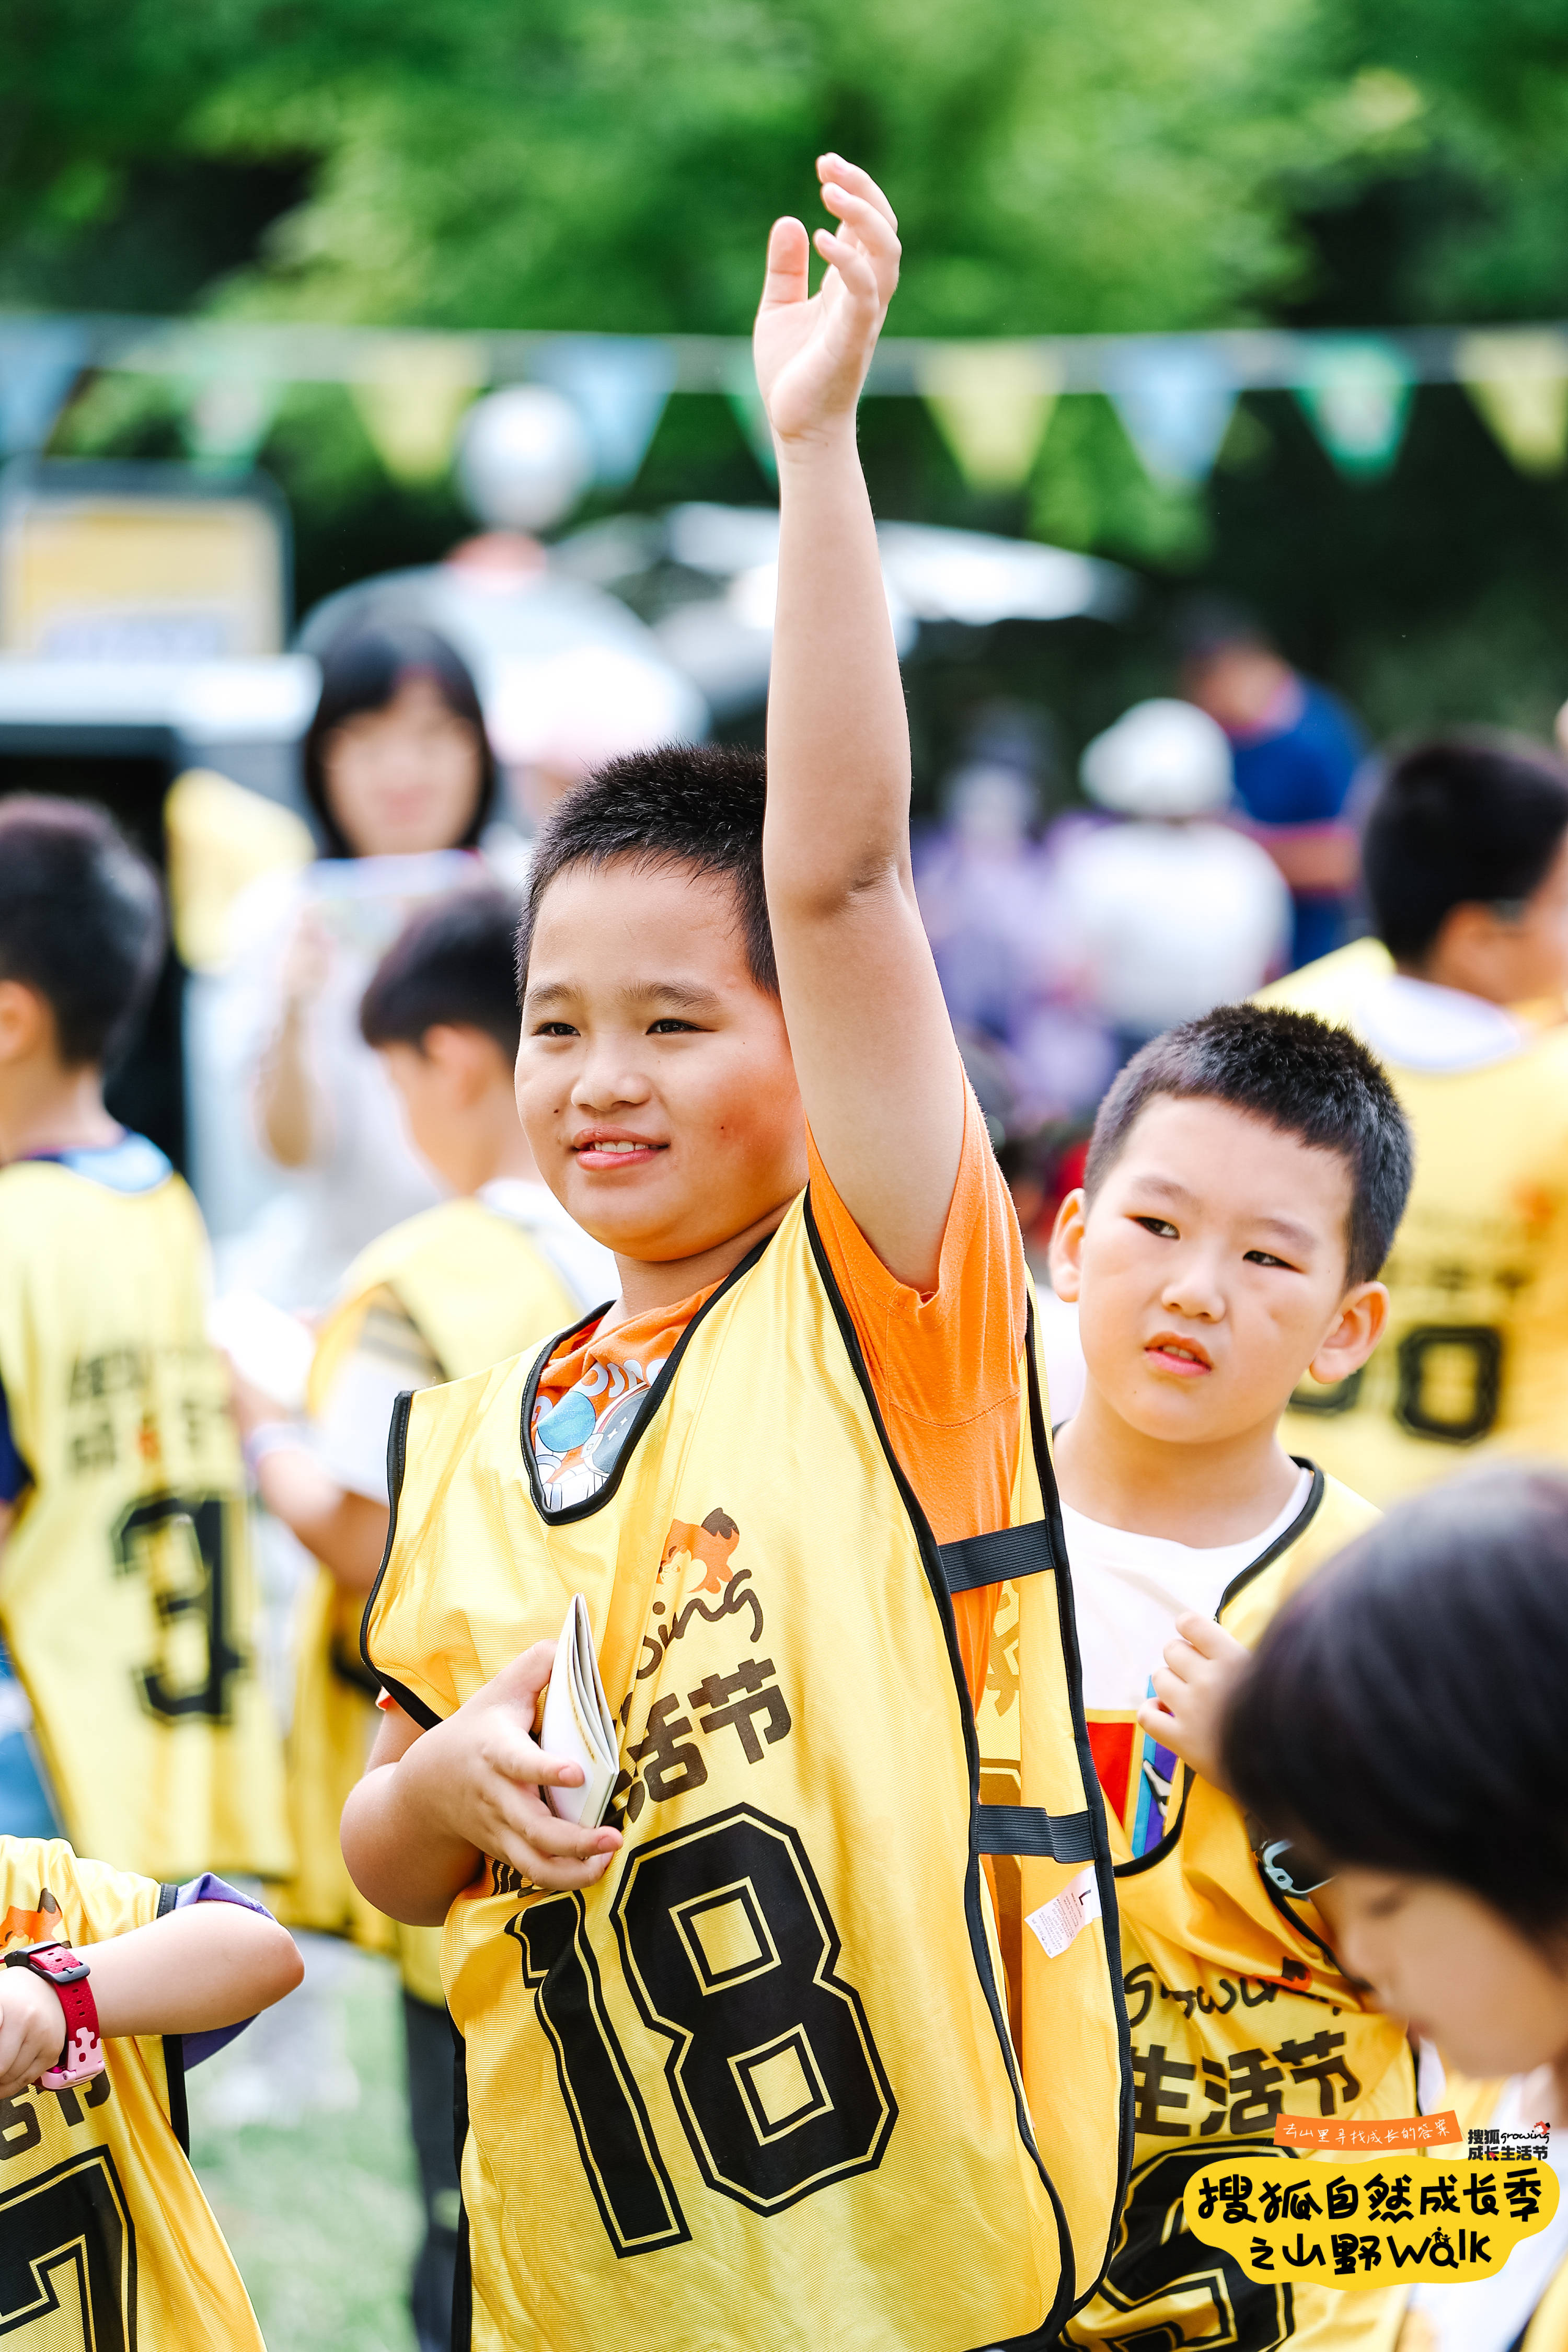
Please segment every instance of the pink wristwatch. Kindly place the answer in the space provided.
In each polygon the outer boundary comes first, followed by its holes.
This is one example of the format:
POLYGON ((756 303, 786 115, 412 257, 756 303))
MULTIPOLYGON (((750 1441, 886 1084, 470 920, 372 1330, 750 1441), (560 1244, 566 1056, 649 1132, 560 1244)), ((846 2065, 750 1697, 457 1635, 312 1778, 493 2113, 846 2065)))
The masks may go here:
POLYGON ((66 2032, 59 2061, 38 2078, 35 2086, 58 2091, 101 2074, 105 2065, 95 2000, 89 1988, 88 1965, 68 1946, 57 1940, 5 1952, 5 1966, 28 1969, 50 1984, 59 1999, 65 2018, 66 2032))

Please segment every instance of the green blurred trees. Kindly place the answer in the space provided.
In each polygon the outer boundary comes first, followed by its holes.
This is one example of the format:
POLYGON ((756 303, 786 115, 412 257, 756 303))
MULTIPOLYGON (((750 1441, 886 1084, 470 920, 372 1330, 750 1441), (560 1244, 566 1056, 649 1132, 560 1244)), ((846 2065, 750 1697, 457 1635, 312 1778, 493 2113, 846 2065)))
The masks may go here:
MULTIPOLYGON (((899 207, 908 254, 899 331, 956 335, 1213 325, 1271 317, 1312 323, 1568 316, 1568 0, 0 0, 0 303, 263 313, 405 323, 738 331, 751 314, 766 220, 813 205, 812 154, 835 145, 882 175, 899 207)), ((1247 402, 1208 497, 1183 501, 1148 484, 1105 403, 1063 401, 1026 498, 987 509, 970 499, 917 403, 882 403, 867 447, 885 508, 1033 530, 1254 592, 1304 655, 1396 717, 1452 679, 1457 629, 1493 649, 1461 667, 1495 715, 1539 715, 1567 628, 1563 489, 1514 477, 1459 395, 1423 394, 1401 466, 1373 489, 1341 484, 1286 401, 1247 402)), ((296 500, 304 597, 356 571, 431 551, 461 525, 447 494, 390 488, 345 399, 311 391, 284 407, 265 454, 296 500)), ((676 402, 634 496, 762 495, 762 484, 721 403, 676 402)), ((173 406, 110 384, 89 391, 65 430, 72 446, 177 447, 173 406)))

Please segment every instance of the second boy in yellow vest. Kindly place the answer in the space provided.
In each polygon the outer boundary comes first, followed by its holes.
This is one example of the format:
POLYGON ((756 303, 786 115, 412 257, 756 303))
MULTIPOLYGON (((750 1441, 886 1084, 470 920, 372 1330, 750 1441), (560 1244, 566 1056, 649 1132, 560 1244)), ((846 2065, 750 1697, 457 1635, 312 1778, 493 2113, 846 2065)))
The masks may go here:
POLYGON ((867 175, 832 156, 817 166, 839 232, 816 238, 829 274, 810 299, 803 225, 775 226, 756 339, 759 376, 780 454, 782 535, 766 785, 752 754, 671 751, 618 763, 563 802, 537 845, 525 929, 520 1107, 542 1174, 620 1262, 616 1307, 507 1369, 414 1399, 394 1435, 396 1527, 364 1638, 395 1706, 344 1817, 344 1852, 364 1893, 405 1918, 447 1920, 442 1974, 465 2046, 470 2336, 477 2352, 595 2344, 687 2352, 742 2341, 761 2352, 961 2352, 1005 2341, 1046 2347, 1102 2267, 1123 2164, 1122 2034, 1108 1849, 1081 1715, 1042 1412, 1031 1391, 1026 1271, 1016 1227, 959 1061, 911 888, 907 722, 853 419, 899 264, 891 212, 867 175), (578 1778, 531 1736, 555 1635, 580 1592, 621 1733, 615 1826, 575 1828, 542 1801, 578 1778), (1026 1953, 1014 2046, 983 1858, 1020 1853, 1028 1906, 1053 1901, 1091 1864, 1105 1911, 1058 1958, 1026 1953), (1015 1580, 1022 1738, 1015 1802, 981 1804, 973 1716, 1007 1580, 1015 1580))
POLYGON ((1271 1848, 1253 1853, 1243 1814, 1216 1784, 1178 1763, 1169 1719, 1149 1696, 1180 1625, 1194 1640, 1252 1643, 1283 1599, 1374 1517, 1368 1506, 1279 1443, 1279 1416, 1309 1363, 1322 1380, 1350 1377, 1377 1343, 1388 1301, 1377 1275, 1402 1213, 1410 1178, 1410 1139, 1385 1076, 1353 1037, 1298 1014, 1231 1005, 1165 1034, 1130 1062, 1100 1108, 1082 1190, 1062 1205, 1052 1258, 1058 1291, 1077 1299, 1088 1378, 1080 1408, 1058 1435, 1058 1465, 1079 1632, 1090 1739, 1110 1814, 1135 2087, 1134 2170, 1102 2292, 1067 2333, 1082 2346, 1202 2342, 1386 2352, 1402 2297, 1339 2294, 1300 2279, 1271 2287, 1190 2236, 1181 2220, 1185 2180, 1217 2154, 1271 2140, 1276 2116, 1412 2114, 1415 2084, 1402 2024, 1367 2011, 1334 1953, 1331 1927, 1271 1848))
POLYGON ((247 1441, 263 1500, 323 1562, 297 1626, 297 1685, 289 1740, 289 1793, 300 1871, 278 1894, 281 1917, 387 1949, 395 1935, 402 1970, 413 2126, 426 2195, 427 2233, 414 2283, 414 2317, 422 2347, 448 2343, 458 2201, 451 2117, 452 2044, 440 1979, 437 1930, 393 1926, 357 1894, 342 1862, 337 1830, 345 1799, 363 1770, 375 1724, 375 1688, 359 1656, 359 1622, 387 1536, 386 1442, 397 1395, 475 1373, 543 1336, 617 1288, 614 1258, 575 1226, 540 1181, 518 1121, 512 1078, 520 1025, 514 975, 515 904, 500 892, 466 888, 416 917, 378 966, 363 1002, 360 1024, 402 1097, 414 1146, 456 1196, 394 1229, 361 1253, 320 1332, 309 1385, 309 1431, 265 1423, 247 1441))

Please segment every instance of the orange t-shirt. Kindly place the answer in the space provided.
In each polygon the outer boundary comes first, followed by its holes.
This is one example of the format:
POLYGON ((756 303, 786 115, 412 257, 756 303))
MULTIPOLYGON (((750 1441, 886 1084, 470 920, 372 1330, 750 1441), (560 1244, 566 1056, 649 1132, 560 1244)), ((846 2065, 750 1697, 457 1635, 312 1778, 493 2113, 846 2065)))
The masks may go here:
MULTIPOLYGON (((1022 1360, 1026 1324, 1026 1262, 1021 1233, 976 1104, 967 1088, 961 1162, 943 1234, 937 1289, 927 1297, 889 1275, 856 1225, 811 1144, 809 1160, 812 1200, 822 1244, 854 1326, 891 1445, 940 1544, 1003 1528, 1008 1520, 1022 1412, 1026 1410, 1022 1360)), ((580 1334, 546 1366, 539 1382, 531 1434, 542 1484, 551 1503, 563 1507, 595 1492, 608 1475, 643 1395, 715 1284, 674 1307, 637 1317, 604 1333, 580 1334)), ((992 1603, 980 1591, 955 1596, 954 1608, 963 1667, 977 1705, 985 1670, 992 1603)))

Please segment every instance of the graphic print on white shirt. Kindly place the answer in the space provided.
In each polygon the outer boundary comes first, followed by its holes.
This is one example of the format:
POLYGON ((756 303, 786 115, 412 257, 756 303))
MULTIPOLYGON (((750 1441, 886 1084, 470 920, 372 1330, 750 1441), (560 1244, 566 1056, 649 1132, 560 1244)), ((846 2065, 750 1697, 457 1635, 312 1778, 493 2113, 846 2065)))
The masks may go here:
POLYGON ((1201 1548, 1108 1527, 1062 1505, 1062 1517, 1071 1572, 1089 1739, 1106 1803, 1123 1825, 1134 1859, 1152 1849, 1165 1833, 1167 1807, 1177 1759, 1134 1720, 1181 1616, 1193 1612, 1213 1617, 1229 1583, 1284 1534, 1307 1504, 1312 1475, 1303 1468, 1283 1509, 1267 1528, 1238 1543, 1201 1548))

